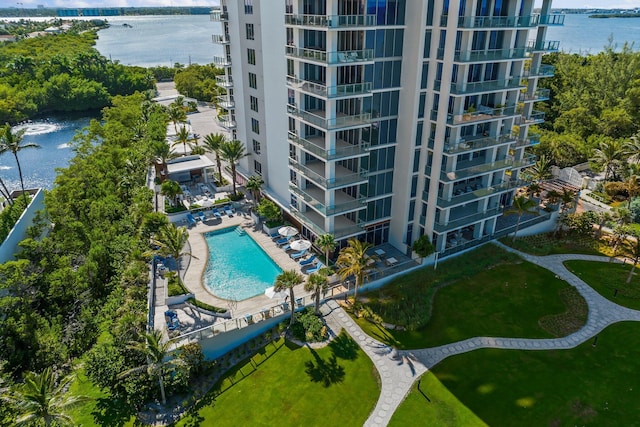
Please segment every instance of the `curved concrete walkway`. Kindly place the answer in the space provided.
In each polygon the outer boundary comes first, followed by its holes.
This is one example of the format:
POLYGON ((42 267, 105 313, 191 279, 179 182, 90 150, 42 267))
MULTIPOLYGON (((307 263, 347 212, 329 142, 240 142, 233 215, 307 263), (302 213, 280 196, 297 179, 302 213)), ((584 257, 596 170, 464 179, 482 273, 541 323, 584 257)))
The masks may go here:
POLYGON ((415 380, 428 370, 449 356, 463 353, 482 348, 490 348, 528 350, 548 350, 573 348, 588 340, 613 323, 624 321, 640 321, 640 311, 626 308, 609 301, 564 267, 563 262, 569 260, 582 260, 602 262, 608 262, 609 258, 604 256, 572 255, 533 256, 518 251, 496 242, 502 248, 519 255, 524 259, 551 271, 577 289, 585 299, 589 307, 588 320, 583 328, 569 336, 553 339, 541 339, 477 337, 438 347, 414 350, 397 350, 368 336, 334 300, 328 301, 326 305, 331 311, 328 317, 347 331, 374 363, 381 377, 381 393, 375 408, 364 426, 384 426, 388 424, 393 414, 410 390, 415 380))

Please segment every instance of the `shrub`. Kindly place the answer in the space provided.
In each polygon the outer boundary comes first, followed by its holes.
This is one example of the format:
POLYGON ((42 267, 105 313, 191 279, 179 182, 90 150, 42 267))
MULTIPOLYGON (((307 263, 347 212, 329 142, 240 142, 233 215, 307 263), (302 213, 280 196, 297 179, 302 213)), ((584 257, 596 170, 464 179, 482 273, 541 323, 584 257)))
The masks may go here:
POLYGON ((429 256, 435 252, 435 248, 429 239, 427 235, 422 235, 414 242, 412 248, 419 256, 424 258, 429 256))
POLYGON ((194 298, 188 298, 187 302, 199 308, 216 313, 223 313, 227 311, 226 309, 221 308, 210 305, 198 300, 194 298))
POLYGON ((28 204, 30 200, 30 197, 27 197, 27 204, 24 197, 18 197, 14 200, 14 204, 6 207, 0 214, 0 243, 4 241, 13 227, 20 217, 28 204))
POLYGON ((291 332, 294 337, 300 341, 313 342, 317 342, 325 340, 327 337, 327 330, 322 321, 318 316, 316 316, 312 308, 308 308, 303 311, 295 314, 297 322, 291 327, 291 332))
POLYGON ((175 272, 168 272, 166 274, 168 282, 168 291, 169 297, 174 296, 188 294, 188 290, 182 285, 181 281, 175 272))
POLYGON ((229 199, 232 201, 238 201, 242 200, 245 196, 241 191, 237 191, 237 194, 231 194, 229 195, 229 199))
POLYGON ((262 216, 266 218, 268 224, 274 222, 281 222, 281 215, 280 208, 272 201, 265 198, 261 200, 261 201, 257 208, 258 213, 262 216))

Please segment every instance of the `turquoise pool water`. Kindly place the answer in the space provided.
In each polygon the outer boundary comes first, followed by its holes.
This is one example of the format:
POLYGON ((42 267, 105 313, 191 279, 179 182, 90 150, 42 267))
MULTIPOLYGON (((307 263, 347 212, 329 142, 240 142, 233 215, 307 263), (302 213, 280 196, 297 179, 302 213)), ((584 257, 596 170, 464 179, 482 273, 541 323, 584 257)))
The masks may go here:
POLYGON ((235 231, 235 227, 232 227, 207 233, 204 236, 209 249, 209 257, 204 276, 205 286, 215 295, 224 299, 243 300, 263 293, 266 288, 272 286, 276 278, 282 271, 276 264, 248 234, 240 235, 235 231))

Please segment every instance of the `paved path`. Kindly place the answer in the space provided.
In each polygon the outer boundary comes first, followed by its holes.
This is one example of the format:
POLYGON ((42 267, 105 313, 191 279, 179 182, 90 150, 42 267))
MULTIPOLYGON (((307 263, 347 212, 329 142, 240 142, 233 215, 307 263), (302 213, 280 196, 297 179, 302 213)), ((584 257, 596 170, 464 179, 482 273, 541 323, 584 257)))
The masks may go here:
POLYGON ((499 243, 495 243, 506 250, 516 253, 526 260, 549 270, 576 288, 585 299, 589 307, 588 320, 583 328, 569 336, 553 339, 535 339, 488 337, 478 337, 438 347, 414 350, 397 350, 368 336, 334 300, 328 301, 325 309, 328 314, 328 320, 338 335, 340 328, 344 328, 372 360, 378 371, 381 379, 381 393, 377 403, 365 426, 383 426, 388 424, 392 415, 408 393, 413 383, 425 372, 449 356, 463 353, 482 348, 514 349, 523 350, 548 350, 573 348, 595 336, 609 325, 623 321, 640 321, 640 311, 629 309, 618 305, 601 296, 584 282, 564 267, 563 262, 569 260, 584 260, 602 262, 609 262, 609 257, 582 255, 554 255, 541 257, 524 254, 499 243))

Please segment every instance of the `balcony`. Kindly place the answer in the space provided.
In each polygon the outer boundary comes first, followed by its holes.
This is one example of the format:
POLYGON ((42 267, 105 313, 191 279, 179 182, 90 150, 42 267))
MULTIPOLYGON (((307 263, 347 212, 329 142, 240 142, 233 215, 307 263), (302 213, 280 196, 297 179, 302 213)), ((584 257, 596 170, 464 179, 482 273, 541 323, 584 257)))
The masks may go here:
POLYGON ((338 98, 356 96, 363 96, 371 93, 371 88, 372 86, 370 82, 332 86, 328 87, 319 83, 312 82, 304 80, 291 76, 287 76, 287 86, 293 89, 298 90, 321 97, 328 98, 338 98))
POLYGON ((529 133, 527 138, 525 139, 519 139, 516 144, 516 147, 520 148, 521 147, 529 147, 537 145, 541 144, 540 143, 541 134, 533 133, 529 133))
POLYGON ((318 162, 310 163, 303 165, 294 159, 289 158, 289 166, 306 178, 324 189, 331 189, 353 185, 367 182, 367 171, 363 169, 356 173, 340 165, 335 166, 334 177, 330 178, 325 177, 324 163, 318 162))
POLYGON ((351 144, 345 141, 337 139, 335 148, 327 149, 324 147, 325 141, 325 137, 316 136, 312 136, 307 139, 300 137, 295 132, 288 131, 288 140, 304 150, 313 154, 317 157, 327 161, 336 160, 351 157, 355 157, 368 154, 367 150, 370 144, 362 140, 359 144, 351 144))
POLYGON ((323 226, 316 224, 324 219, 319 214, 314 211, 310 211, 302 212, 295 208, 291 208, 291 214, 300 221, 303 225, 309 229, 315 234, 319 236, 326 233, 332 233, 336 239, 341 239, 350 236, 359 234, 363 232, 363 228, 361 224, 356 223, 343 216, 334 217, 334 230, 325 230, 323 226))
POLYGON ((543 78, 546 77, 553 77, 555 74, 555 67, 551 65, 542 65, 536 69, 525 70, 522 76, 528 78, 533 77, 543 78))
POLYGON ((551 52, 557 52, 559 49, 559 41, 546 41, 538 42, 534 40, 529 40, 527 44, 526 50, 531 53, 538 52, 548 53, 551 52))
POLYGON ((230 41, 227 35, 215 34, 213 35, 212 36, 212 41, 214 44, 218 44, 225 45, 230 43, 230 41))
POLYGON ((219 10, 213 10, 210 15, 210 20, 216 22, 228 22, 229 18, 229 14, 225 11, 219 10))
POLYGON ((303 200, 307 206, 311 207, 320 213, 325 216, 331 216, 340 214, 351 211, 362 209, 366 207, 366 198, 362 197, 358 198, 354 198, 341 191, 336 191, 334 196, 336 200, 334 205, 326 206, 323 201, 325 193, 323 190, 316 188, 308 188, 304 191, 294 184, 290 184, 289 189, 299 200, 303 200))
POLYGON ((229 115, 222 115, 218 117, 217 116, 216 121, 219 125, 228 130, 231 130, 236 128, 236 122, 229 117, 229 115))
POLYGON ((475 213, 458 218, 453 219, 444 224, 438 223, 434 224, 434 231, 440 233, 460 228, 491 217, 498 216, 501 214, 501 210, 498 208, 493 208, 486 211, 480 212, 475 213))
MULTIPOLYGON (((532 165, 535 161, 535 156, 527 155, 521 160, 516 160, 509 156, 504 156, 500 159, 492 162, 486 163, 484 158, 479 158, 471 161, 458 164, 458 169, 447 172, 441 170, 440 180, 445 183, 458 181, 464 179, 485 174, 503 169, 519 168, 532 165)), ((427 166, 426 172, 429 176, 431 173, 431 168, 427 166)))
POLYGON ((532 102, 545 101, 550 99, 550 89, 537 89, 533 94, 525 93, 521 93, 519 97, 519 102, 532 102))
MULTIPOLYGON (((486 92, 491 92, 514 89, 520 89, 526 87, 526 84, 523 84, 521 77, 511 77, 506 79, 500 80, 478 82, 456 83, 451 83, 450 88, 450 93, 453 95, 465 95, 476 94, 486 92)), ((441 81, 435 81, 435 90, 439 90, 441 85, 441 81)))
POLYGON ((229 67, 232 65, 230 57, 213 56, 213 64, 219 67, 229 67))
POLYGON ((346 128, 352 128, 370 126, 371 113, 363 113, 352 115, 348 115, 337 111, 337 117, 325 119, 326 111, 322 110, 313 110, 313 113, 301 110, 294 106, 289 104, 287 107, 287 113, 304 121, 323 129, 330 130, 334 130, 346 128))
MULTIPOLYGON (((493 108, 480 105, 477 110, 468 110, 461 114, 447 114, 447 124, 452 125, 464 125, 475 122, 503 119, 512 116, 519 115, 516 106, 499 107, 493 108)), ((436 120, 437 114, 437 110, 432 110, 431 116, 431 120, 436 120)))
MULTIPOLYGON (((529 51, 525 48, 509 48, 505 49, 473 50, 456 50, 453 58, 455 62, 464 62, 462 63, 477 62, 499 61, 506 60, 523 59, 527 57, 529 51)), ((437 54, 439 59, 444 59, 445 48, 439 48, 437 54)))
POLYGON ((217 103, 218 106, 227 110, 235 108, 235 104, 234 100, 232 96, 224 95, 216 97, 217 103))
POLYGON ((464 189, 460 188, 454 191, 454 194, 459 193, 446 198, 438 197, 437 202, 438 206, 444 208, 449 208, 454 206, 471 202, 481 198, 498 194, 502 192, 508 191, 525 186, 529 183, 523 180, 510 180, 485 188, 480 187, 473 189, 467 185, 464 189))
POLYGON ((373 49, 328 52, 319 50, 304 48, 300 48, 293 46, 285 46, 285 55, 302 59, 329 64, 342 64, 362 62, 369 62, 373 61, 374 55, 373 49))
POLYGON ((529 116, 523 116, 515 121, 517 125, 531 125, 543 123, 545 120, 545 112, 537 111, 534 110, 529 116))
POLYGON ((508 134, 504 134, 496 137, 476 136, 461 138, 456 141, 446 141, 444 145, 444 153, 448 155, 457 155, 463 153, 492 147, 515 142, 516 140, 515 136, 508 134))
POLYGON ((218 75, 220 76, 216 76, 216 84, 221 87, 228 89, 233 87, 233 82, 231 78, 223 75, 218 75))
POLYGON ((330 16, 320 15, 299 15, 287 14, 285 17, 285 25, 298 26, 305 26, 325 28, 329 29, 344 28, 365 27, 376 26, 376 15, 334 15, 330 16))
MULTIPOLYGON (((482 16, 470 17, 468 16, 458 17, 458 28, 465 29, 476 29, 480 28, 484 29, 497 28, 505 29, 506 28, 531 28, 538 25, 538 19, 539 15, 532 15, 530 16, 494 16, 496 17, 482 16)), ((441 26, 446 26, 448 16, 444 14, 441 18, 441 26)))
POLYGON ((564 26, 565 14, 550 14, 548 15, 538 15, 538 24, 548 26, 564 26))

